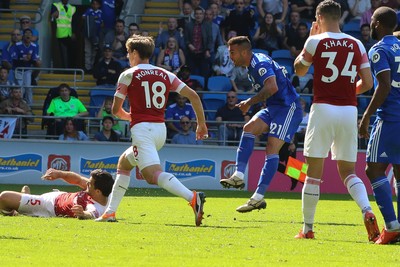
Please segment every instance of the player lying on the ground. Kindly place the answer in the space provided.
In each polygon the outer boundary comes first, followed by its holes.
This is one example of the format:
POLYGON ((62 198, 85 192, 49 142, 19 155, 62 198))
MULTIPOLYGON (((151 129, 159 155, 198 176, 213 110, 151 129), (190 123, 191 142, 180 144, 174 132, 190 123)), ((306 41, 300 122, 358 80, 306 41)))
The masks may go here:
POLYGON ((76 173, 68 171, 63 171, 52 169, 48 169, 42 177, 43 180, 51 180, 62 179, 70 184, 78 186, 84 190, 73 193, 63 192, 58 191, 54 192, 45 193, 41 195, 31 195, 28 186, 23 187, 22 193, 13 191, 3 191, 0 195, 0 210, 3 215, 12 215, 21 214, 30 216, 47 217, 54 217, 58 216, 69 217, 75 217, 81 219, 94 219, 100 216, 104 212, 114 181, 111 174, 105 171, 99 169, 92 171, 89 178, 84 177, 76 173))

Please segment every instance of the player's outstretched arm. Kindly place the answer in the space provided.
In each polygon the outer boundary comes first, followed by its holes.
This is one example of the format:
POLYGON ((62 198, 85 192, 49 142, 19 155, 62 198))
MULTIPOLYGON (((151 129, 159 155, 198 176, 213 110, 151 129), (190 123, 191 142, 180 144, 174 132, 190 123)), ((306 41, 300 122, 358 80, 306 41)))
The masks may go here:
POLYGON ((206 124, 205 116, 203 107, 200 98, 196 92, 194 90, 187 86, 185 86, 180 92, 181 95, 188 98, 190 102, 191 103, 196 115, 197 121, 196 139, 199 140, 204 139, 208 137, 208 130, 206 124))
POLYGON ((51 180, 62 179, 68 183, 71 184, 76 185, 82 188, 82 189, 86 189, 87 185, 87 183, 90 180, 74 172, 68 171, 63 171, 50 168, 46 172, 42 177, 43 180, 51 180))

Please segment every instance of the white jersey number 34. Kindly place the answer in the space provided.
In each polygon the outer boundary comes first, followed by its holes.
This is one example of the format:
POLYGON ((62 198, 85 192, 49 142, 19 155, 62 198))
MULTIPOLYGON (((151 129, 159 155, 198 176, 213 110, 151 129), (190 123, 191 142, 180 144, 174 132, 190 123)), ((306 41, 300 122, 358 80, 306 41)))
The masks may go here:
MULTIPOLYGON (((338 77, 339 76, 339 72, 338 68, 334 63, 335 59, 337 55, 337 52, 322 52, 321 55, 322 58, 328 58, 328 61, 326 67, 332 71, 332 75, 328 77, 323 75, 321 79, 323 82, 327 83, 331 83, 335 81, 338 77)), ((342 76, 346 76, 350 77, 351 83, 354 83, 357 75, 356 66, 351 64, 354 56, 354 52, 349 52, 344 66, 340 74, 342 76)))

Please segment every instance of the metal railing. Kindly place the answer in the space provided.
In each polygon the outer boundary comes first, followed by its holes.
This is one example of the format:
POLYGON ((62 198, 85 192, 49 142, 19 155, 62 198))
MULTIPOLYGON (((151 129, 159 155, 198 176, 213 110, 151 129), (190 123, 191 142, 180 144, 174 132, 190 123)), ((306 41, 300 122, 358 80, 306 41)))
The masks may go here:
MULTIPOLYGON (((24 71, 30 70, 35 71, 35 70, 42 71, 48 71, 51 73, 58 71, 62 72, 63 74, 68 73, 72 73, 74 74, 73 78, 73 82, 74 86, 72 87, 76 87, 76 82, 84 81, 85 74, 83 69, 73 68, 56 68, 36 67, 17 67, 15 70, 16 72, 21 71, 24 73, 24 71), (77 78, 77 74, 78 76, 80 73, 80 78, 77 78)), ((60 81, 61 84, 64 81, 60 81)))
MULTIPOLYGON (((8 13, 12 13, 13 15, 14 26, 15 28, 18 23, 19 25, 20 20, 19 16, 16 16, 19 14, 34 13, 39 15, 39 17, 36 21, 36 15, 34 20, 31 16, 31 23, 33 24, 37 24, 41 22, 43 18, 43 15, 41 11, 37 10, 30 10, 8 9, 0 9, 0 16, 1 18, 1 14, 8 13)), ((0 27, 5 27, 2 25, 0 25, 0 27)))

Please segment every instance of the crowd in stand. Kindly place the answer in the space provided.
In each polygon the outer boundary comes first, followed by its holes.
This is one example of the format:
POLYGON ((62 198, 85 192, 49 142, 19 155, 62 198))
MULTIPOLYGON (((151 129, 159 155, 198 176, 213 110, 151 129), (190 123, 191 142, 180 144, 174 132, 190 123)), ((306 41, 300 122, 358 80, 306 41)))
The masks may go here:
MULTIPOLYGON (((274 51, 281 50, 289 51, 289 63, 300 53, 309 34, 310 25, 315 18, 315 9, 320 1, 314 0, 179 0, 178 5, 181 15, 177 17, 169 17, 166 24, 160 22, 159 30, 155 38, 156 49, 152 60, 153 64, 174 73, 196 91, 207 91, 211 87, 207 80, 214 76, 223 76, 230 80, 230 92, 225 92, 226 100, 217 110, 216 122, 236 120, 242 123, 219 125, 219 132, 215 136, 221 142, 239 140, 241 127, 250 118, 251 114, 240 117, 234 105, 240 98, 240 93, 252 93, 254 90, 247 76, 247 68, 235 67, 229 57, 227 41, 236 35, 246 35, 252 42, 254 51, 262 52, 274 57, 274 51), (201 77, 202 81, 192 78, 193 76, 201 77)), ((74 45, 77 24, 83 25, 84 39, 84 62, 82 67, 86 73, 94 76, 98 88, 114 90, 120 73, 129 67, 125 45, 128 38, 134 34, 150 35, 148 31, 136 23, 126 24, 119 16, 123 1, 111 0, 93 0, 85 12, 78 19, 75 7, 67 0, 52 4, 50 14, 59 48, 60 67, 69 68, 73 66, 72 60, 76 49, 74 45)), ((18 71, 18 67, 40 67, 41 63, 38 46, 39 32, 35 29, 29 16, 21 16, 19 27, 11 32, 10 41, 2 49, 0 76, 0 108, 0 114, 32 114, 31 108, 33 101, 32 86, 36 85, 39 73, 31 70, 18 71)), ((398 5, 396 0, 337 0, 342 8, 341 26, 345 33, 349 25, 357 25, 355 32, 354 27, 348 33, 360 39, 367 50, 376 42, 369 36, 369 26, 371 15, 378 6, 385 5, 397 9, 398 5)), ((167 118, 175 122, 168 122, 168 136, 174 143, 179 142, 194 144, 193 138, 194 116, 190 104, 182 97, 171 96, 167 109, 167 118), (186 127, 189 121, 191 127, 186 127)), ((43 109, 43 114, 63 118, 89 117, 88 108, 83 105, 68 84, 60 84, 43 109), (65 110, 56 110, 53 101, 62 101, 65 110)), ((96 114, 89 114, 102 119, 101 131, 95 135, 94 140, 103 141, 118 141, 122 132, 120 122, 112 116, 110 110, 112 99, 106 98, 96 114)), ((52 124, 46 123, 48 135, 55 135, 66 140, 84 140, 84 126, 72 120, 53 120, 52 124), (67 128, 74 128, 73 137, 67 132, 67 128)), ((293 65, 278 62, 286 68, 298 93, 312 94, 312 72, 302 78, 292 74, 293 65)), ((361 113, 368 103, 367 98, 360 101, 361 113)), ((305 106, 310 106, 311 96, 305 98, 305 106)), ((24 131, 29 120, 23 119, 24 131)))

